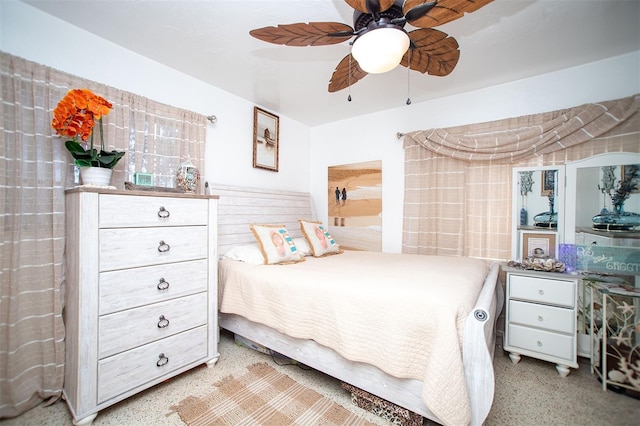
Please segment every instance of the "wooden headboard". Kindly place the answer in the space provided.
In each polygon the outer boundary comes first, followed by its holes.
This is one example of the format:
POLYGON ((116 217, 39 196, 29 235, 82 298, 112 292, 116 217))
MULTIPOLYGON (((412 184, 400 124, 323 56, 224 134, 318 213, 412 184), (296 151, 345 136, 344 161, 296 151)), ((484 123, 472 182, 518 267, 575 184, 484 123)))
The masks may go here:
POLYGON ((249 227, 250 224, 284 224, 292 237, 302 237, 298 219, 316 220, 316 216, 310 193, 218 185, 210 185, 211 195, 219 195, 218 210, 218 254, 222 256, 230 247, 257 242, 254 237, 249 227))

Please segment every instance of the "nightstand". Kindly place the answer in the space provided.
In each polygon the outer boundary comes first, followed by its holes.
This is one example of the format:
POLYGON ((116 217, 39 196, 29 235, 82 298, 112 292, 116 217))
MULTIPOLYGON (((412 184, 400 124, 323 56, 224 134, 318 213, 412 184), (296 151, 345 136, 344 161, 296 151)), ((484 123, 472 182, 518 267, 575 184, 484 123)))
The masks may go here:
POLYGON ((541 272, 504 267, 506 274, 506 320, 504 349, 508 352, 512 363, 517 364, 523 355, 555 363, 558 373, 563 377, 567 376, 572 368, 578 368, 576 327, 577 313, 577 288, 580 277, 561 273, 541 272))

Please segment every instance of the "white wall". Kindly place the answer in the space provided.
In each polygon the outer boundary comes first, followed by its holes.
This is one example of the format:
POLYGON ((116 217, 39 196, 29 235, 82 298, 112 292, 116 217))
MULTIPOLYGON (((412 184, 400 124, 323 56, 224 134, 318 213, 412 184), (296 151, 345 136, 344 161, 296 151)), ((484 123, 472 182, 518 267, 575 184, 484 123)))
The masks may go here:
POLYGON ((471 92, 407 106, 403 105, 395 109, 316 127, 311 130, 311 191, 319 219, 327 221, 327 166, 378 160, 382 160, 383 200, 383 252, 400 252, 402 243, 402 225, 404 178, 404 155, 401 141, 396 140, 396 132, 402 132, 483 122, 561 109, 582 104, 626 97, 640 92, 640 51, 565 70, 471 92))
POLYGON ((92 35, 21 2, 0 0, 0 50, 77 75, 142 95, 155 100, 208 115, 215 114, 219 122, 208 127, 207 135, 205 179, 214 183, 302 191, 311 191, 319 219, 327 221, 327 166, 383 160, 383 252, 401 252, 404 173, 402 142, 396 139, 395 132, 401 132, 474 123, 565 108, 591 102, 620 98, 640 92, 640 51, 562 71, 427 102, 399 106, 395 109, 316 127, 311 129, 274 111, 281 119, 281 141, 280 173, 252 168, 253 103, 235 96, 92 35))
POLYGON ((62 21, 21 2, 0 0, 0 50, 36 62, 73 74, 141 95, 154 100, 207 115, 217 115, 217 123, 207 127, 205 179, 211 183, 302 191, 309 191, 309 127, 279 114, 281 129, 280 138, 281 147, 278 173, 252 168, 253 103, 212 86, 130 51, 62 21))

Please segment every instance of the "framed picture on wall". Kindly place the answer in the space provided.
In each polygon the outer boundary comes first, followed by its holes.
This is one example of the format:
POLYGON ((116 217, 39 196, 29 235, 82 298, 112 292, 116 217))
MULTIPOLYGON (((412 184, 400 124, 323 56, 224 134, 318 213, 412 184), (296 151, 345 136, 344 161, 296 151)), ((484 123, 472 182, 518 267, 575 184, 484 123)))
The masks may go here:
POLYGON ((556 254, 556 237, 555 233, 546 233, 524 232, 522 234, 522 246, 521 250, 522 258, 532 257, 547 258, 555 258, 556 254))
POLYGON ((556 170, 542 170, 542 180, 541 195, 546 197, 553 195, 554 191, 555 181, 555 174, 556 170))
POLYGON ((253 167, 265 169, 278 172, 279 144, 279 117, 258 107, 254 107, 253 155, 253 167))

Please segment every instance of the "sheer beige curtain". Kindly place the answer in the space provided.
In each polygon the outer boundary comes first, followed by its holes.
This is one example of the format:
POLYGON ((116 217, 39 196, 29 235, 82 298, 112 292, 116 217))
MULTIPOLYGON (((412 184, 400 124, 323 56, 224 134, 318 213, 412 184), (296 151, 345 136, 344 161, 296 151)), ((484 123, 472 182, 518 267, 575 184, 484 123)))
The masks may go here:
POLYGON ((511 225, 511 173, 513 167, 562 164, 601 153, 615 151, 640 152, 640 95, 617 100, 585 105, 565 110, 445 129, 434 129, 409 133, 404 137, 405 159, 405 190, 403 236, 403 252, 412 253, 468 256, 504 260, 510 258, 511 225))
POLYGON ((13 417, 45 400, 59 398, 63 384, 65 355, 63 314, 65 282, 65 215, 64 190, 73 186, 75 178, 73 160, 64 147, 64 140, 56 136, 51 128, 52 110, 70 88, 89 88, 115 105, 109 115, 105 116, 105 132, 108 149, 126 150, 127 154, 114 171, 113 183, 122 189, 125 180, 130 180, 134 172, 147 172, 159 176, 157 184, 171 182, 179 164, 189 157, 202 173, 206 122, 204 116, 158 103, 142 97, 77 77, 0 52, 0 132, 2 139, 0 148, 0 418, 13 417))
POLYGON ((113 103, 114 108, 106 118, 105 136, 116 148, 128 152, 114 171, 113 183, 122 190, 125 181, 134 182, 134 173, 138 172, 154 174, 154 186, 176 187, 176 171, 182 162, 191 161, 203 175, 204 171, 204 142, 206 138, 206 118, 201 114, 159 103, 141 96, 125 92, 106 86, 89 87, 113 103))
POLYGON ((62 141, 52 138, 49 128, 52 107, 65 92, 65 88, 45 84, 49 77, 49 71, 42 67, 31 69, 23 61, 2 54, 0 76, 1 95, 0 106, 2 141, 0 145, 0 410, 0 418, 14 416, 46 399, 60 397, 64 371, 64 328, 62 319, 64 268, 64 188, 73 183, 73 174, 62 141))

